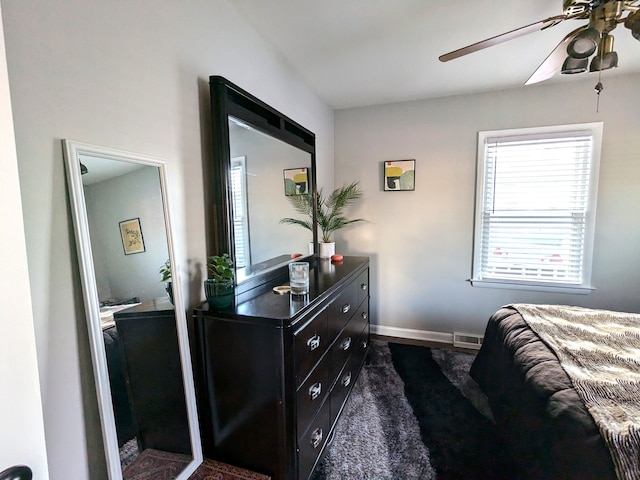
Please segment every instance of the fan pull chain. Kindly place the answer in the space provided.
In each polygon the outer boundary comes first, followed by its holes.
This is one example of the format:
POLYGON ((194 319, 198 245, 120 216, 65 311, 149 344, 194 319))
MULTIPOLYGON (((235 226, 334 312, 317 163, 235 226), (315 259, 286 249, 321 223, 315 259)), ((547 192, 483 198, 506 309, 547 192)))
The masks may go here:
POLYGON ((596 113, 599 113, 599 106, 600 96, 601 92, 605 89, 601 81, 602 71, 602 62, 604 54, 604 48, 601 47, 599 52, 600 56, 600 67, 598 71, 598 81, 595 87, 595 89, 597 96, 596 109, 596 113))

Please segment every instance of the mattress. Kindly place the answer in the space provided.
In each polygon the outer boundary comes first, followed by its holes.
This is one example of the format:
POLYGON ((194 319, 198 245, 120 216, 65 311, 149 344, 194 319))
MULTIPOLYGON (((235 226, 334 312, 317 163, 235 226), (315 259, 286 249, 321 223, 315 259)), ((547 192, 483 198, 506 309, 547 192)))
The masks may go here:
POLYGON ((510 453, 514 479, 615 480, 614 466, 608 450, 593 419, 572 385, 571 381, 561 366, 556 356, 528 326, 520 314, 514 308, 504 307, 491 316, 487 325, 482 346, 471 368, 471 375, 481 388, 487 397, 503 441, 510 453))

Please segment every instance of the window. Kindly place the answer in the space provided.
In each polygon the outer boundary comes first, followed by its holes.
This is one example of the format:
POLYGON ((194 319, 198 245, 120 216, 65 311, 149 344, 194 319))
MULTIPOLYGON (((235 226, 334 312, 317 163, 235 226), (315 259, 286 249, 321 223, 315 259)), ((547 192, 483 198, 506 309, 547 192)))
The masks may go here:
POLYGON ((478 166, 473 275, 471 282, 475 286, 487 286, 587 293, 591 290, 590 284, 598 169, 602 131, 602 123, 585 124, 500 131, 480 132, 478 143, 478 166))
POLYGON ((250 265, 250 251, 247 200, 246 175, 246 156, 236 157, 231 159, 231 185, 233 208, 233 219, 235 254, 236 263, 235 267, 239 269, 250 265))

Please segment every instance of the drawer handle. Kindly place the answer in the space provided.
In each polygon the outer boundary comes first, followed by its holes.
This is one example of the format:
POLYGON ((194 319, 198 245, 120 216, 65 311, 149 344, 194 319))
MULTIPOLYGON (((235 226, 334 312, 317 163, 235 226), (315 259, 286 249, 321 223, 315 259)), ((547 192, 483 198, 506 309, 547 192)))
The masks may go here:
POLYGON ((352 341, 351 337, 348 337, 344 339, 341 344, 340 347, 343 351, 345 351, 349 350, 352 341))
POLYGON ((366 349, 368 344, 366 339, 364 339, 361 344, 363 349, 366 349))
POLYGON ((319 347, 321 338, 318 334, 314 334, 312 337, 307 340, 307 347, 308 345, 310 351, 313 351, 319 347))
POLYGON ((350 385, 352 376, 351 372, 348 372, 348 373, 344 375, 341 381, 343 387, 347 387, 350 385))
POLYGON ((312 401, 318 398, 320 395, 322 391, 322 386, 321 382, 317 382, 310 387, 308 392, 310 397, 312 401))
POLYGON ((365 291, 368 289, 368 285, 366 283, 362 283, 364 284, 361 284, 361 288, 364 292, 365 291))
POLYGON ((368 314, 366 312, 362 312, 361 316, 363 320, 367 320, 368 318, 368 314))
POLYGON ((342 313, 345 314, 349 312, 351 308, 351 306, 348 302, 347 304, 343 305, 341 309, 342 313))
POLYGON ((323 436, 323 430, 320 428, 316 428, 311 434, 310 442, 314 449, 315 449, 321 444, 323 436))

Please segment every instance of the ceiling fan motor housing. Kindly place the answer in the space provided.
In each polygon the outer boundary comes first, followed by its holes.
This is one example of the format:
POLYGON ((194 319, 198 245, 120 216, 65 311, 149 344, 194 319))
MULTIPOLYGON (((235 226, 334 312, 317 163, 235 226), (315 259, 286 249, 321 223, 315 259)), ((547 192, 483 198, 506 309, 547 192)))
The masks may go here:
POLYGON ((610 1, 599 5, 593 9, 590 16, 589 25, 604 34, 609 33, 616 28, 618 21, 622 14, 624 2, 620 1, 610 1))

